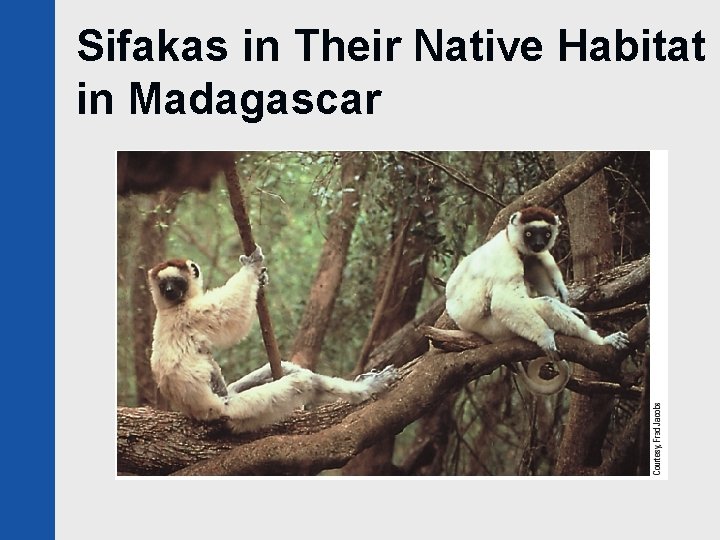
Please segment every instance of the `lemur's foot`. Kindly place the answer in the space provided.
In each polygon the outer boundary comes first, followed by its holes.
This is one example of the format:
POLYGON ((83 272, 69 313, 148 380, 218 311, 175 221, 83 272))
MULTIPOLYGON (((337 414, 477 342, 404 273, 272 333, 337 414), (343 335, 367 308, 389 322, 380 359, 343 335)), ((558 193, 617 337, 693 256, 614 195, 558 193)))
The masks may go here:
POLYGON ((629 339, 626 333, 622 332, 617 332, 604 337, 604 343, 607 344, 612 345, 614 348, 619 350, 627 348, 629 345, 629 339))

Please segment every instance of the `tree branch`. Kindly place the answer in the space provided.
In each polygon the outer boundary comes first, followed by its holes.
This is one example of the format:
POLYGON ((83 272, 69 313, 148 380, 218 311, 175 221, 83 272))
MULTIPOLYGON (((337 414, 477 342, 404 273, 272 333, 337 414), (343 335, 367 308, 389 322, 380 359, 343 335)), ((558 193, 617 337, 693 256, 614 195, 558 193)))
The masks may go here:
MULTIPOLYGON (((571 304, 582 310, 592 309, 603 305, 622 305, 630 299, 647 290, 649 285, 649 256, 597 275, 593 281, 588 280, 569 284, 571 304), (613 286, 613 280, 626 280, 627 287, 613 286), (645 281, 637 280, 641 275, 645 281), (633 274, 632 279, 626 276, 633 274)), ((373 351, 366 366, 371 369, 380 369, 388 365, 400 366, 419 356, 427 351, 428 345, 423 333, 417 331, 420 326, 443 326, 438 319, 444 314, 445 298, 440 296, 425 312, 406 325, 373 351)), ((603 319, 607 314, 601 313, 603 319)), ((596 313, 591 318, 596 319, 596 313)))
POLYGON ((421 153, 408 151, 401 152, 414 158, 428 163, 446 173, 449 177, 473 191, 485 197, 493 202, 500 207, 504 206, 503 202, 499 200, 491 194, 482 190, 471 183, 461 171, 453 170, 448 166, 436 161, 421 153))
MULTIPOLYGON (((609 346, 596 346, 580 339, 557 334, 555 337, 561 357, 599 372, 613 371, 617 367, 617 363, 626 357, 629 351, 627 350, 618 351, 609 346), (600 354, 600 350, 605 352, 600 354)), ((501 344, 487 345, 485 340, 481 337, 462 331, 423 326, 417 330, 432 340, 434 346, 445 351, 459 351, 475 349, 481 347, 501 346, 501 344)), ((647 338, 649 330, 649 318, 646 317, 632 328, 628 333, 630 344, 630 350, 641 348, 647 338)), ((530 358, 541 356, 541 349, 535 347, 536 354, 530 358)), ((510 343, 520 342, 529 343, 519 339, 508 342, 510 343)))
POLYGON ((588 395, 597 395, 601 394, 608 395, 616 395, 624 398, 635 399, 640 399, 642 396, 642 387, 634 385, 629 386, 607 381, 592 381, 574 378, 570 378, 567 384, 566 388, 573 392, 588 395))
MULTIPOLYGON (((257 247, 254 240, 250 223, 238 174, 235 165, 225 170, 226 181, 230 202, 246 256, 251 255, 257 247)), ((275 337, 264 288, 260 288, 257 294, 256 307, 263 341, 267 352, 273 378, 278 381, 282 376, 282 372, 279 348, 275 337)))
POLYGON ((515 200, 499 212, 488 232, 486 238, 489 239, 506 226, 511 215, 522 208, 533 205, 548 206, 553 202, 578 186, 598 171, 613 161, 617 156, 619 152, 585 152, 577 160, 559 171, 549 179, 528 191, 522 196, 515 200))
MULTIPOLYGON (((537 357, 539 350, 533 343, 518 339, 499 344, 491 344, 475 349, 443 354, 427 354, 402 368, 400 381, 376 401, 354 406, 340 403, 297 414, 290 420, 267 431, 233 437, 217 423, 208 424, 189 420, 178 414, 144 409, 118 408, 118 472, 146 474, 215 475, 256 475, 315 474, 325 469, 340 467, 359 452, 385 437, 398 433, 406 426, 429 411, 448 394, 459 390, 468 382, 490 373, 500 366, 537 357)), ((563 357, 601 370, 627 356, 609 347, 593 346, 579 339, 558 336, 557 343, 563 357)), ((645 319, 629 332, 632 344, 643 343, 647 336, 648 325, 645 319)))
POLYGON ((358 375, 362 373, 366 367, 371 349, 383 317, 383 313, 388 309, 388 304, 392 290, 395 286, 397 276, 402 258, 409 226, 410 222, 406 221, 402 227, 393 250, 391 263, 386 275, 381 296, 375 308, 371 325, 359 355, 356 367, 354 371, 354 375, 358 375))
POLYGON ((422 314, 406 324, 371 352, 365 369, 381 369, 389 365, 401 366, 423 354, 428 350, 428 341, 422 335, 417 332, 417 328, 424 325, 432 325, 444 311, 445 299, 443 295, 433 302, 429 308, 422 314))
POLYGON ((578 308, 590 310, 606 309, 631 302, 640 296, 648 297, 650 273, 650 255, 646 255, 640 259, 599 274, 589 279, 579 280, 571 284, 570 303, 578 308))

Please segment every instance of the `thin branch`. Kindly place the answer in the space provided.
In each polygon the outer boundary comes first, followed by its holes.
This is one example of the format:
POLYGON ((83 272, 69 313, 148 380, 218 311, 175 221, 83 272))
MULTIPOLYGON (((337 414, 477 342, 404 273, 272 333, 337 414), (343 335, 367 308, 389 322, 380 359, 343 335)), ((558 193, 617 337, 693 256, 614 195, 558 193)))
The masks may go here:
POLYGON ((638 189, 634 186, 632 182, 626 174, 620 171, 610 167, 606 165, 605 170, 606 170, 614 174, 621 176, 635 193, 638 197, 647 210, 648 214, 650 214, 650 209, 649 205, 643 196, 638 189))
POLYGON ((566 388, 571 391, 581 394, 588 395, 616 395, 624 398, 635 399, 641 399, 643 388, 635 385, 625 386, 617 383, 606 381, 592 381, 581 379, 571 378, 568 382, 566 388))
POLYGON ((448 166, 434 160, 418 152, 407 151, 403 151, 403 153, 420 160, 424 161, 445 172, 449 177, 475 192, 489 199, 501 208, 505 206, 503 202, 499 200, 492 195, 476 187, 459 171, 453 171, 448 166))
MULTIPOLYGON (((232 166, 225 170, 227 188, 234 216, 242 241, 244 250, 246 255, 251 255, 256 248, 247 211, 245 205, 242 189, 236 167, 232 166)), ((260 288, 258 292, 256 305, 261 331, 273 377, 276 380, 282 377, 282 370, 280 362, 280 351, 274 333, 264 289, 260 288)))
POLYGON ((203 242, 199 241, 192 231, 180 221, 176 221, 175 226, 177 229, 176 234, 182 237, 183 241, 191 245, 196 249, 210 261, 213 261, 214 257, 207 246, 207 242, 203 242))
POLYGON ((422 325, 416 330, 430 339, 434 347, 443 351, 450 352, 455 352, 479 347, 488 344, 487 340, 477 334, 460 330, 438 328, 427 325, 422 325))
POLYGON ((592 321, 597 321, 605 319, 616 320, 620 318, 635 317, 645 316, 649 311, 649 307, 647 303, 630 302, 631 303, 609 309, 585 313, 590 316, 592 321))
POLYGON ((397 274, 401 261, 410 222, 406 221, 403 225, 395 244, 390 266, 386 274, 382 293, 381 297, 375 309, 369 331, 361 350, 354 373, 356 375, 360 374, 365 368, 377 334, 382 317, 388 308, 388 304, 392 290, 395 286, 397 274))

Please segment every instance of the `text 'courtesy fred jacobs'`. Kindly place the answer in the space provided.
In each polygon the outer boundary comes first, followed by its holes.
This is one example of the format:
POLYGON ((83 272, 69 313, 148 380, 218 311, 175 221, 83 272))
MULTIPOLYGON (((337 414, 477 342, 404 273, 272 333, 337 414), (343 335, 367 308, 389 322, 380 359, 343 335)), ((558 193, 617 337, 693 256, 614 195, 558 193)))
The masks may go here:
POLYGON ((657 476, 662 475, 662 454, 663 450, 661 432, 661 408, 660 403, 655 402, 652 411, 652 420, 651 429, 652 437, 651 441, 652 475, 657 476))

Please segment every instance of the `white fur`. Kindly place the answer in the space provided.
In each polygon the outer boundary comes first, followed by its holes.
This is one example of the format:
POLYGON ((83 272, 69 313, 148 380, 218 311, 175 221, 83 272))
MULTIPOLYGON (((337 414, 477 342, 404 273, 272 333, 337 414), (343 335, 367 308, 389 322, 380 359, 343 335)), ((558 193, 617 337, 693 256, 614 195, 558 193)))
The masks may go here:
MULTIPOLYGON (((519 336, 536 343, 557 366, 560 376, 548 382, 541 379, 527 383, 531 390, 541 394, 555 393, 564 387, 569 377, 569 367, 559 358, 555 341, 555 332, 570 336, 575 336, 597 345, 610 344, 618 348, 627 344, 626 335, 619 333, 603 338, 586 324, 577 311, 552 296, 558 296, 563 300, 567 300, 567 289, 553 257, 547 250, 536 254, 530 254, 524 245, 521 226, 514 213, 507 228, 462 260, 448 280, 446 290, 446 307, 448 314, 462 330, 475 332, 492 342, 500 342, 519 336), (525 269, 520 253, 537 257, 539 272, 545 271, 552 285, 550 290, 536 282, 530 287, 526 281, 525 269)), ((548 248, 552 247, 558 228, 554 228, 548 248)), ((529 376, 524 367, 519 366, 522 379, 529 376)))
POLYGON ((284 377, 273 382, 269 366, 264 366, 229 386, 227 396, 215 394, 218 384, 225 390, 219 367, 212 357, 212 350, 231 347, 246 337, 251 327, 263 261, 262 252, 258 251, 253 256, 240 258, 244 266, 223 286, 203 293, 201 276, 196 278, 188 268, 168 267, 157 273, 158 278, 183 277, 190 284, 183 300, 173 304, 163 297, 151 272, 149 278, 152 295, 158 310, 153 332, 152 371, 161 393, 166 397, 174 408, 195 419, 204 420, 228 418, 228 425, 236 432, 253 430, 270 425, 289 416, 293 411, 306 405, 324 403, 341 398, 357 404, 384 390, 397 376, 393 367, 378 373, 372 373, 352 381, 317 374, 293 364, 283 363, 284 377))
POLYGON ((288 417, 294 411, 307 406, 333 402, 342 399, 351 403, 360 403, 387 389, 397 376, 395 368, 389 367, 380 372, 374 372, 360 376, 354 381, 348 381, 340 378, 321 375, 287 362, 282 362, 284 376, 277 381, 273 381, 268 364, 230 385, 224 415, 229 417, 228 424, 233 431, 238 432, 252 431, 275 423, 288 417))

